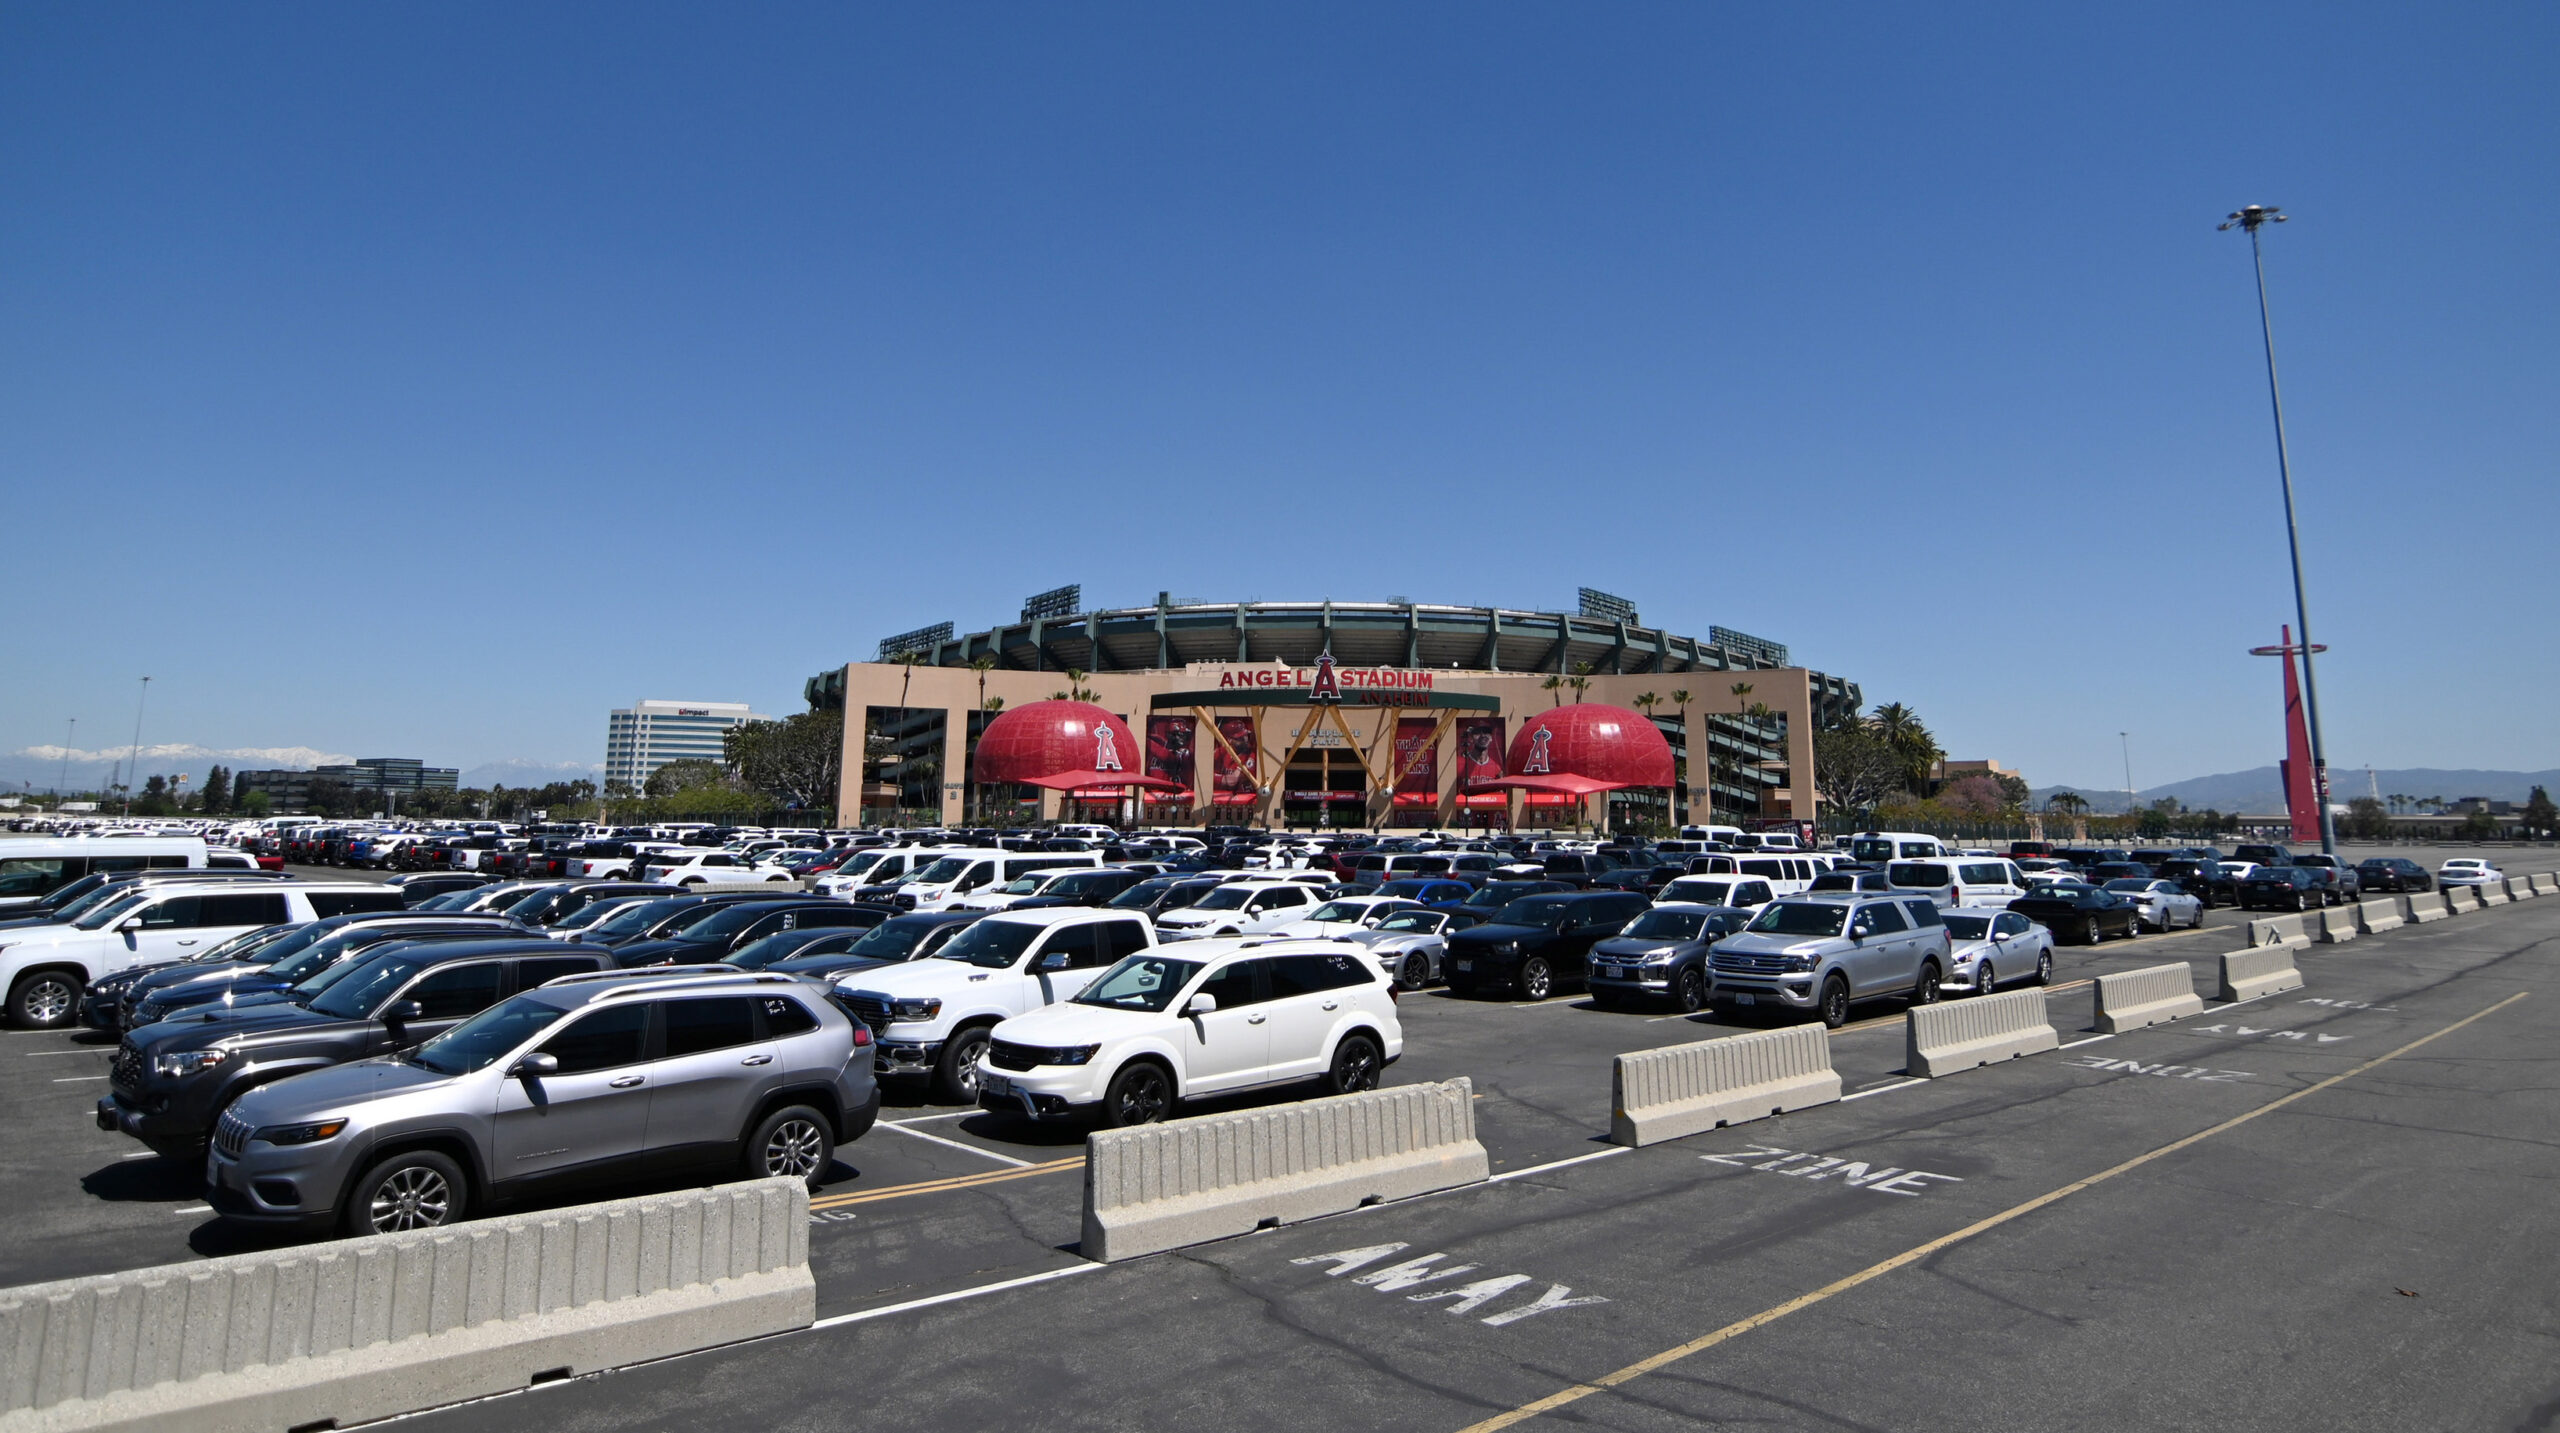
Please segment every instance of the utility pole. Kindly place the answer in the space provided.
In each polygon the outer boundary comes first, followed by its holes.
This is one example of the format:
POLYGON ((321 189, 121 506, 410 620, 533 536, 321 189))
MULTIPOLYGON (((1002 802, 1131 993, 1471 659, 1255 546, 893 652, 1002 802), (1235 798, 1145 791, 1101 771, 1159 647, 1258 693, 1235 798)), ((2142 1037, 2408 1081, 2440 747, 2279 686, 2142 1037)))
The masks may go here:
POLYGON ((129 817, 131 808, 132 786, 138 779, 138 754, 144 707, 150 676, 142 676, 132 746, 127 765, 127 780, 124 793, 123 814, 129 817))
POLYGON ((76 744, 77 717, 68 719, 68 728, 62 763, 56 791, 56 809, 60 807, 63 794, 67 787, 67 772, 70 755, 76 744))
POLYGON ((2131 773, 2129 755, 2129 734, 2120 730, 2120 743, 2123 753, 2124 769, 2128 802, 2128 815, 2134 814, 2137 803, 2136 792, 2131 773))
POLYGON ((2273 206, 2250 205, 2232 213, 2218 229, 2243 228, 2250 238, 2259 301, 2297 613, 2297 626, 2302 649, 2304 699, 2313 766, 2313 784, 2323 851, 2334 856, 2336 849, 2335 822, 2330 809, 2328 775, 2312 654, 2315 650, 2308 619, 2294 495, 2291 481, 2259 232, 2265 222, 2287 223, 2287 216, 2273 206))

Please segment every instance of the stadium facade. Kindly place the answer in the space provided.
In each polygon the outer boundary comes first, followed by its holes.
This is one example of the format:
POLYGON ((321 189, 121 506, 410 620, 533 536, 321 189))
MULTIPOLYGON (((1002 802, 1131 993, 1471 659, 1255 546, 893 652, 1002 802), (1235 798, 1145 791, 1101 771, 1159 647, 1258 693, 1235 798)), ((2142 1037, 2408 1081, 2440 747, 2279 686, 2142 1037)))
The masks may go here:
POLYGON ((1813 731, 1863 704, 1856 684, 1790 664, 1784 646, 1717 628, 1707 641, 1641 625, 1632 609, 1580 614, 1417 603, 1195 603, 1162 598, 1152 607, 1044 614, 964 636, 943 625, 883 641, 878 657, 810 678, 809 704, 848 713, 840 812, 878 821, 897 811, 951 822, 1039 811, 1049 817, 1114 814, 1152 824, 1230 823, 1269 826, 1434 826, 1567 824, 1586 813, 1569 799, 1478 786, 1500 776, 1505 745, 1525 720, 1565 702, 1602 702, 1642 712, 1672 745, 1680 775, 1673 788, 1616 792, 1614 816, 1672 823, 1813 817, 1813 731), (1144 773, 1170 779, 1179 790, 1059 793, 978 789, 970 774, 977 736, 1000 710, 1073 692, 1123 718, 1144 746, 1144 773), (1339 701, 1317 693, 1318 670, 1327 656, 1339 701))

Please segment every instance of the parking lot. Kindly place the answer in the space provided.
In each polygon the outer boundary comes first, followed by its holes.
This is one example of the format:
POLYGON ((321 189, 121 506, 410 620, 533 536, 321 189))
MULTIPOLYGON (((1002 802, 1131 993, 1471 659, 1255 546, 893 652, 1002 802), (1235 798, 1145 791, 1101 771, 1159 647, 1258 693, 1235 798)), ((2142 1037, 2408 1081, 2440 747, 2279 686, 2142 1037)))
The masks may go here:
MULTIPOLYGON (((1077 1255, 1082 1137, 927 1104, 894 1087, 880 1126, 844 1152, 811 1213, 821 1326, 810 1333, 576 1381, 423 1420, 431 1426, 719 1427, 1018 1422, 1038 1427, 1184 1427, 1211 1403, 1234 1426, 1476 1427, 1562 1396, 1551 1416, 1633 1429, 1711 1421, 1830 1427, 2529 1426, 2551 1396, 2543 1264, 2554 1244, 2538 1192, 2559 1170, 2546 1085, 2555 904, 2528 904, 2304 954, 2305 989, 2124 1036, 2093 1035, 2093 976, 2180 959, 2209 974, 2240 916, 2217 910, 2205 930, 2062 948, 2048 1002, 2063 1051, 1931 1083, 1905 1078, 1901 1005, 1868 1005, 1830 1041, 1844 1102, 1630 1153, 1607 1145, 1610 1055, 1730 1032, 1717 1017, 1603 1012, 1577 994, 1534 1004, 1406 995, 1406 1055, 1388 1082, 1471 1078, 1495 1183, 1106 1268, 1077 1255)), ((1 1075, 28 1114, 5 1184, 22 1236, 0 1252, 9 1283, 184 1260, 248 1247, 203 1209, 194 1176, 88 1125, 109 1046, 62 1034, 10 1033, 1 1075)))

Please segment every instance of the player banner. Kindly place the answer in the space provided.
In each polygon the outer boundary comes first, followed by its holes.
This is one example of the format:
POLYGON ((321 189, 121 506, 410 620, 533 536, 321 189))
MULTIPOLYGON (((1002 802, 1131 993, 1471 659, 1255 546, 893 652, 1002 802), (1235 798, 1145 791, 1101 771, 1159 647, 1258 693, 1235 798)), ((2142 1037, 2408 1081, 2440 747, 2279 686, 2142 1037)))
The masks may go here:
POLYGON ((1455 723, 1456 759, 1461 805, 1502 807, 1507 804, 1508 796, 1503 790, 1479 791, 1474 789, 1479 783, 1503 777, 1506 743, 1503 718, 1497 717, 1460 717, 1455 723))
POLYGON ((1396 784, 1395 804, 1406 806, 1429 806, 1437 804, 1438 788, 1435 736, 1439 723, 1435 718, 1399 718, 1393 742, 1394 770, 1404 773, 1396 784))
POLYGON ((1196 775, 1196 718, 1185 715, 1150 715, 1146 727, 1146 772, 1150 775, 1177 783, 1182 791, 1151 790, 1147 795, 1150 801, 1168 802, 1188 800, 1196 775))
POLYGON ((1252 805, 1260 798, 1254 780, 1254 768, 1258 763, 1258 746, 1253 718, 1240 716, 1217 717, 1218 730, 1226 740, 1214 749, 1213 777, 1215 788, 1213 803, 1220 805, 1252 805))

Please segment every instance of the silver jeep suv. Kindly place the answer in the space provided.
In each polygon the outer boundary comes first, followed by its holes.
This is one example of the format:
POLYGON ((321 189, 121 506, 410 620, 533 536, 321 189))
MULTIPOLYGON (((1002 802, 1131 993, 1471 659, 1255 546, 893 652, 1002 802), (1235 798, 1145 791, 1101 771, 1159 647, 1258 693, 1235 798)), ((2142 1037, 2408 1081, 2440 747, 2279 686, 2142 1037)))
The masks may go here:
POLYGON ((1719 940, 1710 956, 1711 1002, 1726 1015, 1739 1007, 1772 1005, 1794 1011, 1816 1011, 1829 1029, 1846 1025, 1853 1001, 1900 995, 1914 1004, 1934 1003, 1951 961, 1951 941, 1936 903, 1927 897, 1824 892, 1785 898, 1764 906, 1744 930, 1719 940))
POLYGON ((506 1000, 409 1050, 284 1079, 243 1094, 218 1121, 206 1170, 210 1204, 232 1220, 366 1234, 450 1224, 474 1207, 589 1183, 655 1176, 686 1166, 728 1166, 744 1177, 824 1178, 837 1145, 866 1133, 879 1111, 870 1031, 838 1010, 815 984, 790 976, 677 968, 568 976, 506 1000))

